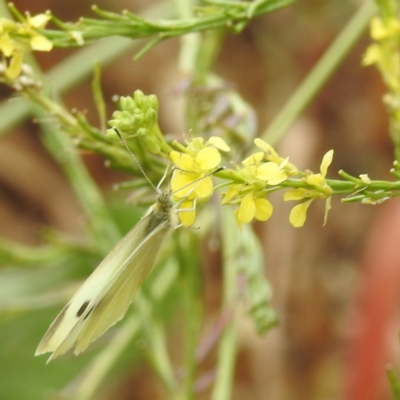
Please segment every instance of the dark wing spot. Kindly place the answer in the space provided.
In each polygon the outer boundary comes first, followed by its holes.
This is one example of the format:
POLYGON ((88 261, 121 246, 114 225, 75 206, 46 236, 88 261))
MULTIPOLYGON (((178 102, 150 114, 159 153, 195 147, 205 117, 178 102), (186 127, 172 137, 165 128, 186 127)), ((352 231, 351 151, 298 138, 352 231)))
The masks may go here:
POLYGON ((80 317, 84 312, 89 304, 89 301, 85 301, 81 307, 79 309, 77 313, 77 317, 80 317))
POLYGON ((85 316, 84 319, 85 321, 87 319, 90 314, 91 314, 95 307, 94 305, 88 312, 85 316))

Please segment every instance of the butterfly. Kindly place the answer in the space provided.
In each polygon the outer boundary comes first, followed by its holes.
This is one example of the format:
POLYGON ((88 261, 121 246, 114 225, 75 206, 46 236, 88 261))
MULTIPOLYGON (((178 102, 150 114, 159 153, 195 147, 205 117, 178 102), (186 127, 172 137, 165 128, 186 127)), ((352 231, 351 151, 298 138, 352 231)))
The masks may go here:
POLYGON ((171 230, 179 226, 179 220, 170 193, 166 191, 160 193, 156 202, 131 230, 111 251, 78 290, 69 302, 57 316, 46 332, 37 349, 35 355, 39 355, 49 352, 53 352, 47 363, 73 348, 75 356, 84 351, 89 345, 123 317, 127 311, 140 285, 153 268, 162 243, 171 230))

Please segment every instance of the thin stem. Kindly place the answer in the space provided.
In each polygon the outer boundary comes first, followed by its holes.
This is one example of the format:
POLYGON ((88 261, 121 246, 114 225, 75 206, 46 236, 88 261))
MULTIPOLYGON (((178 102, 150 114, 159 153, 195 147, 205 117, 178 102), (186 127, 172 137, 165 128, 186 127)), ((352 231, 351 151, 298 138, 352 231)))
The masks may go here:
POLYGON ((358 40, 363 33, 371 18, 376 12, 376 5, 372 0, 363 3, 358 11, 344 28, 311 71, 303 81, 285 105, 279 112, 266 129, 261 136, 264 140, 273 145, 277 142, 305 109, 312 100, 358 40))
POLYGON ((189 400, 194 398, 194 384, 197 373, 197 367, 196 352, 199 341, 199 335, 202 318, 202 306, 200 294, 201 277, 199 259, 200 259, 199 250, 200 244, 198 238, 191 233, 180 234, 180 238, 185 240, 186 244, 181 243, 180 250, 181 248, 180 260, 183 271, 184 302, 186 319, 185 328, 185 337, 186 341, 185 346, 185 362, 184 366, 185 370, 184 383, 185 400, 189 400))
POLYGON ((177 382, 175 378, 173 369, 168 354, 166 343, 166 336, 161 324, 156 318, 152 309, 152 303, 144 296, 143 292, 139 291, 136 296, 135 303, 141 318, 141 324, 145 333, 146 339, 150 342, 148 353, 150 361, 153 367, 169 392, 171 399, 179 399, 177 388, 177 382))
MULTIPOLYGON (((237 345, 235 322, 235 318, 232 318, 227 325, 221 339, 218 350, 218 359, 216 373, 216 379, 211 398, 213 400, 230 400, 232 397, 232 391, 237 345)), ((237 236, 237 228, 231 211, 221 207, 222 222, 221 220, 222 258, 224 279, 223 282, 223 308, 227 309, 231 306, 235 299, 236 294, 237 268, 235 261, 235 255, 237 236)))
MULTIPOLYGON (((124 37, 109 37, 78 50, 51 69, 44 75, 42 81, 50 84, 52 93, 57 93, 61 95, 81 83, 93 73, 93 59, 103 67, 108 65, 122 55, 130 51, 136 50, 143 42, 139 40, 135 41, 124 37)), ((0 136, 7 133, 31 113, 31 103, 25 99, 21 98, 15 98, 0 104, 0 136)), ((144 11, 142 15, 146 17, 172 17, 173 12, 168 1, 161 4, 150 7, 144 11)), ((8 9, 4 1, 0 3, 0 15, 8 18, 11 16, 8 9)))

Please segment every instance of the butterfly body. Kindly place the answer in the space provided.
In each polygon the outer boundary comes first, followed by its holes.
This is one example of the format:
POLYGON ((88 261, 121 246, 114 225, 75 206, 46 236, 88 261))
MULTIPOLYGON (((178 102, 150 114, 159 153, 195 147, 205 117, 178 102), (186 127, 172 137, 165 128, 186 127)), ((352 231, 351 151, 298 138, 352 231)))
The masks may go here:
POLYGON ((148 212, 112 250, 77 291, 70 301, 59 314, 49 328, 39 345, 35 355, 52 352, 48 362, 73 348, 75 356, 85 350, 90 344, 124 316, 140 285, 152 269, 164 239, 171 229, 178 225, 178 219, 169 193, 164 192, 159 195, 157 202, 150 208, 148 212))

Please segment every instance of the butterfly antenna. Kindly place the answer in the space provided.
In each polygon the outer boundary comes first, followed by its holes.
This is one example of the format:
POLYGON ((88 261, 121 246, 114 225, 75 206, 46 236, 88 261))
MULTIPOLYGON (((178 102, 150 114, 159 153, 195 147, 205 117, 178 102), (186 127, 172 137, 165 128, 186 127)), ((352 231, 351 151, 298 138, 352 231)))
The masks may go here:
POLYGON ((159 189, 157 188, 156 187, 146 174, 139 162, 137 158, 131 150, 128 145, 126 141, 122 136, 118 130, 119 129, 113 128, 120 139, 124 145, 131 156, 135 161, 139 169, 152 188, 159 193, 159 189))

